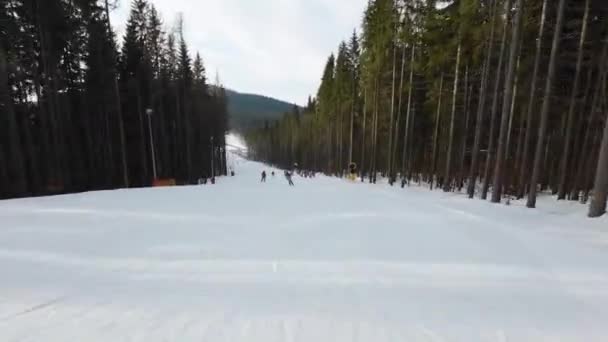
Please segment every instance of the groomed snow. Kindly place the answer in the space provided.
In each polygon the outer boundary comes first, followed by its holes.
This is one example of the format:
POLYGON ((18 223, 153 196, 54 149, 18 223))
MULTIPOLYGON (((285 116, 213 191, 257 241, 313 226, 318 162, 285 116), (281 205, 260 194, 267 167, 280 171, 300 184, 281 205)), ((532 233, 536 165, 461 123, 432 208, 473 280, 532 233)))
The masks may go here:
POLYGON ((263 185, 258 181, 263 165, 233 158, 236 177, 219 179, 216 185, 112 191, 0 202, 0 341, 47 342, 95 341, 190 342, 296 342, 535 341, 608 341, 608 220, 587 220, 584 205, 541 199, 538 210, 528 210, 518 203, 508 207, 415 187, 406 190, 321 177, 312 180, 295 177, 296 187, 290 188, 280 173, 263 185))

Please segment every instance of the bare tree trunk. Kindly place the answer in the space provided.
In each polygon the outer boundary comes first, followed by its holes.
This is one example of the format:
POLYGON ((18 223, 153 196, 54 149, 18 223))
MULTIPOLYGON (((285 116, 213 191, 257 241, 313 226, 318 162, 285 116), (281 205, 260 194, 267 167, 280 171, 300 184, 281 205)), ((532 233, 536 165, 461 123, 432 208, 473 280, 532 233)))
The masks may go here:
POLYGON ((115 164, 114 153, 114 147, 112 143, 111 134, 111 127, 109 111, 104 103, 102 110, 103 130, 103 140, 108 142, 105 147, 105 157, 104 163, 105 171, 104 188, 108 189, 112 187, 114 182, 114 168, 115 164))
POLYGON ((479 153, 481 141, 481 130, 483 126, 483 115, 485 111, 487 88, 489 80, 489 76, 491 60, 493 53, 496 15, 496 1, 492 1, 491 17, 491 30, 488 42, 488 52, 482 68, 482 79, 480 83, 480 92, 477 112, 474 144, 472 150, 471 166, 469 172, 469 182, 467 188, 468 197, 473 198, 474 197, 477 178, 478 175, 479 153))
POLYGON ((512 112, 513 94, 514 96, 515 73, 519 57, 517 56, 519 50, 518 45, 520 41, 521 24, 523 11, 523 0, 517 0, 517 10, 513 25, 513 31, 510 49, 509 63, 506 72, 501 123, 499 136, 496 162, 494 176, 492 199, 490 200, 494 203, 500 203, 502 195, 504 167, 503 165, 506 157, 506 152, 508 144, 508 137, 510 125, 509 122, 512 112))
POLYGON ((589 200, 590 194, 595 186, 595 178, 597 174, 597 169, 599 165, 597 156, 599 156, 601 150, 601 146, 603 139, 603 129, 594 129, 592 140, 593 140, 590 151, 587 154, 585 161, 584 172, 582 178, 582 185, 583 183, 582 191, 583 197, 581 202, 586 204, 589 200))
MULTIPOLYGON (((117 122, 118 120, 120 143, 121 157, 123 184, 124 187, 129 187, 130 184, 129 179, 129 174, 127 160, 126 143, 124 125, 123 118, 122 107, 118 82, 118 78, 113 76, 114 82, 114 91, 116 99, 116 110, 118 115, 117 122)), ((106 22, 107 26, 108 34, 112 35, 109 11, 108 0, 105 0, 106 22)))
POLYGON ((559 172, 558 201, 565 199, 567 190, 566 185, 568 169, 568 164, 570 156, 571 144, 574 122, 574 114, 576 107, 576 101, 579 89, 581 76, 581 72, 584 54, 584 45, 586 40, 590 7, 590 0, 586 0, 584 13, 578 50, 575 78, 570 100, 566 126, 566 131, 563 150, 560 163, 559 172))
MULTIPOLYGON (((518 171, 522 161, 521 159, 523 150, 523 142, 526 122, 522 112, 520 115, 519 122, 518 135, 516 143, 516 147, 511 177, 511 186, 512 196, 516 196, 517 192, 517 186, 519 183, 518 178, 518 171)), ((513 112, 515 109, 513 105, 513 112)), ((517 87, 519 88, 519 84, 517 87)))
POLYGON ((363 114, 362 141, 361 150, 362 152, 360 168, 361 176, 361 180, 363 183, 365 176, 365 162, 366 140, 366 134, 367 112, 367 90, 368 89, 364 88, 364 97, 363 114))
MULTIPOLYGON (((589 163, 587 160, 591 158, 588 151, 590 142, 593 138, 593 131, 595 127, 595 121, 597 114, 602 90, 606 81, 606 66, 605 61, 608 54, 608 40, 605 40, 601 58, 599 59, 600 63, 600 69, 595 91, 594 92, 591 106, 591 110, 579 155, 581 155, 577 169, 575 180, 574 192, 578 192, 583 189, 586 185, 584 182, 584 176, 589 163)), ((578 194, 576 194, 574 199, 578 199, 578 194)))
MULTIPOLYGON (((606 201, 608 198, 608 118, 604 126, 604 131, 602 135, 602 144, 601 142, 595 177, 595 181, 593 185, 593 197, 591 201, 591 205, 589 207, 589 217, 600 217, 606 213, 606 201)), ((604 104, 601 110, 606 111, 605 97, 603 98, 604 104)), ((606 94, 605 82, 602 84, 604 88, 602 94, 606 94)))
POLYGON ((23 149, 12 101, 9 90, 8 77, 7 57, 3 47, 0 43, 0 112, 7 117, 7 122, 6 133, 8 137, 8 144, 9 148, 5 150, 8 152, 5 156, 9 180, 10 189, 9 194, 12 196, 23 196, 27 194, 27 183, 25 165, 23 154, 23 149))
MULTIPOLYGON (((568 166, 570 174, 576 175, 577 166, 582 156, 577 153, 581 148, 585 127, 585 120, 582 118, 575 123, 576 126, 575 131, 577 132, 576 137, 574 140, 573 154, 568 166)), ((587 101, 592 88, 593 88, 595 68, 593 67, 595 58, 592 58, 590 62, 591 66, 587 67, 587 81, 585 87, 585 91, 581 102, 582 104, 581 112, 585 112, 587 109, 587 101)), ((569 182, 569 199, 573 201, 578 200, 578 193, 575 189, 576 183, 576 178, 572 178, 572 182, 569 182)))
POLYGON ((341 105, 340 107, 340 111, 339 115, 340 119, 339 132, 340 139, 339 152, 340 152, 339 157, 339 165, 338 172, 339 172, 341 176, 344 169, 344 114, 342 111, 341 105))
POLYGON ((438 148, 439 138, 439 132, 441 115, 443 91, 443 83, 444 75, 442 71, 440 78, 440 81, 437 110, 436 113, 435 125, 433 139, 433 146, 430 180, 430 186, 431 190, 433 189, 434 181, 437 165, 438 148))
POLYGON ((339 102, 338 107, 337 118, 338 122, 336 126, 337 132, 336 136, 337 142, 337 164, 336 171, 341 177, 343 166, 343 116, 340 103, 339 102))
MULTIPOLYGON (((184 168, 185 158, 183 158, 184 150, 182 144, 185 134, 183 133, 184 125, 182 116, 181 111, 179 90, 179 86, 177 82, 174 82, 175 106, 175 123, 176 127, 175 132, 175 147, 176 163, 180 166, 175 168, 179 171, 179 176, 183 177, 182 173, 184 168)), ((214 147, 212 142, 211 148, 213 152, 214 147)), ((213 153, 210 157, 214 158, 215 154, 213 153)), ((214 171, 215 171, 212 167, 212 175, 214 171)))
POLYGON ((490 177, 491 177, 490 173, 491 167, 493 163, 496 125, 500 87, 502 79, 502 72, 505 56, 508 27, 510 19, 510 11, 512 0, 507 0, 506 6, 507 12, 503 29, 503 33, 501 41, 501 45, 499 58, 499 62, 497 68, 496 77, 491 110, 490 131, 484 175, 481 197, 483 200, 487 199, 487 195, 489 188, 490 177))
POLYGON ((449 137, 445 172, 444 176, 443 189, 444 192, 450 192, 451 176, 451 165, 452 161, 453 145, 455 126, 455 122, 457 99, 458 88, 460 72, 461 50, 461 41, 459 41, 457 52, 457 59, 455 69, 455 75, 452 98, 452 109, 450 125, 449 137))
POLYGON ((332 164, 331 165, 332 160, 331 156, 332 146, 332 139, 331 120, 328 120, 327 125, 327 138, 326 136, 327 142, 327 147, 325 152, 326 154, 326 165, 327 169, 326 170, 327 174, 331 174, 332 164))
MULTIPOLYGON (((38 155, 36 151, 31 129, 30 119, 26 116, 27 117, 22 118, 21 123, 23 133, 25 154, 25 160, 24 164, 29 167, 29 174, 30 176, 28 180, 29 190, 29 194, 35 194, 40 193, 41 185, 41 180, 40 169, 38 161, 38 155)), ((21 102, 25 104, 25 100, 21 102)))
MULTIPOLYGON (((40 166, 39 159, 42 152, 37 152, 35 146, 30 119, 26 115, 21 121, 23 132, 26 155, 24 164, 31 174, 28 181, 29 185, 30 194, 40 194, 42 189, 43 172, 40 166)), ((18 86, 19 99, 18 100, 20 104, 26 106, 28 102, 28 90, 26 90, 24 86, 18 86)), ((39 87, 40 85, 39 78, 35 72, 34 77, 34 91, 39 95, 39 87)), ((28 53, 34 53, 33 47, 32 43, 27 43, 28 53)), ((40 100, 37 108, 41 111, 44 107, 40 105, 40 100)), ((8 182, 8 176, 6 173, 4 180, 8 182)), ((0 187, 7 189, 8 185, 3 186, 0 183, 0 187)), ((4 58, 8 59, 5 52, 4 58)), ((42 97, 37 96, 37 100, 42 97)), ((8 172, 6 168, 4 172, 8 172)), ((44 145, 44 142, 39 143, 44 145)), ((3 165, 2 167, 7 167, 3 165)))
POLYGON ((409 126, 409 139, 408 146, 412 146, 408 150, 408 159, 407 163, 408 167, 408 174, 407 179, 409 184, 412 178, 413 171, 414 167, 413 159, 414 153, 414 147, 415 147, 413 143, 414 139, 414 135, 413 133, 415 125, 416 113, 416 102, 414 101, 412 105, 412 113, 409 126))
POLYGON ((406 116, 404 138, 404 142, 402 157, 402 167, 401 167, 403 175, 404 175, 406 171, 406 167, 409 168, 409 165, 406 166, 406 160, 407 152, 409 148, 408 144, 409 138, 409 134, 411 118, 411 113, 413 93, 414 89, 413 84, 414 73, 415 51, 415 44, 413 44, 412 49, 410 65, 409 86, 408 96, 408 100, 406 116))
POLYGON ((536 206, 537 184, 540 177, 541 168, 541 164, 543 156, 543 145, 545 138, 547 127, 549 112, 549 108, 551 99, 553 83, 557 64, 557 53, 559 49, 561 40, 561 34, 563 23, 565 4, 565 0, 560 0, 559 2, 552 49, 549 65, 548 75, 546 83, 541 113, 540 125, 538 133, 538 138, 532 175, 530 182, 530 192, 528 197, 527 206, 529 208, 535 208, 536 206))
POLYGON ((466 157, 466 152, 467 142, 469 134, 470 118, 470 106, 472 95, 473 89, 473 85, 469 86, 469 67, 467 63, 465 74, 465 94, 464 98, 465 108, 465 119, 464 130, 462 136, 459 167, 460 167, 459 175, 458 186, 459 191, 461 191, 466 177, 465 165, 466 157))
MULTIPOLYGON (((582 161, 582 156, 579 152, 584 139, 585 125, 585 120, 583 118, 576 123, 576 129, 577 135, 575 139, 575 143, 573 149, 573 155, 569 164, 569 172, 576 176, 578 163, 582 161)), ((580 111, 584 112, 587 110, 586 105, 593 86, 594 80, 593 74, 596 70, 593 66, 589 66, 587 72, 586 78, 587 80, 582 102, 583 106, 580 111)), ((579 199, 579 193, 577 188, 576 190, 577 180, 578 179, 574 178, 570 185, 568 190, 569 192, 569 199, 575 201, 579 199)), ((600 75, 598 79, 602 79, 600 75)))
MULTIPOLYGON (((159 89, 157 93, 161 93, 158 97, 159 101, 158 109, 159 117, 158 121, 157 128, 159 139, 159 155, 161 156, 158 165, 159 178, 167 177, 172 174, 170 171, 169 154, 169 150, 166 127, 165 127, 167 122, 163 95, 159 89)), ((201 141, 201 148, 205 148, 206 145, 204 141, 201 141)), ((270 160, 267 157, 266 160, 270 160)), ((160 85, 157 86, 160 88, 160 85)))
POLYGON ((38 23, 37 28, 39 40, 39 49, 40 61, 38 66, 40 69, 36 74, 35 78, 37 82, 37 96, 42 113, 46 114, 41 121, 43 122, 42 133, 45 145, 44 157, 46 160, 47 171, 46 188, 49 191, 57 187, 59 181, 62 175, 61 174, 58 157, 57 134, 55 126, 57 123, 54 104, 52 100, 53 96, 53 91, 48 91, 43 93, 43 84, 49 88, 51 70, 48 62, 46 38, 47 32, 42 28, 41 24, 43 15, 40 12, 40 0, 32 2, 33 8, 38 23))
POLYGON ((8 162, 3 149, 0 149, 0 198, 8 198, 10 195, 9 189, 10 183, 8 172, 8 162))
MULTIPOLYGON (((185 139, 186 157, 186 164, 187 180, 189 184, 193 181, 192 167, 192 151, 191 144, 192 136, 190 122, 189 118, 191 111, 191 105, 189 101, 188 96, 184 93, 184 101, 183 106, 184 112, 183 116, 184 116, 185 139)), ((216 141, 217 145, 220 142, 216 141)), ((218 140, 222 138, 217 137, 218 140)))
MULTIPOLYGON (((40 121, 40 154, 42 159, 43 185, 43 191, 46 191, 47 189, 52 183, 54 173, 53 148, 50 137, 50 125, 49 123, 50 119, 42 93, 41 79, 38 73, 34 73, 34 89, 38 103, 38 113, 40 121)), ((92 134, 87 134, 86 138, 90 152, 92 150, 92 142, 91 144, 92 134)), ((85 130, 91 126, 87 125, 84 132, 91 132, 85 130)), ((93 160, 93 156, 88 156, 90 160, 93 160)))
POLYGON ((148 167, 147 163, 148 161, 148 157, 146 151, 146 139, 144 119, 144 111, 141 96, 139 80, 135 80, 136 84, 137 96, 137 103, 139 126, 139 132, 140 136, 139 138, 140 156, 142 163, 142 173, 140 176, 142 181, 141 185, 147 185, 148 173, 148 167))
POLYGON ((536 40, 536 52, 530 90, 529 100, 526 117, 526 129, 525 133, 523 150, 519 171, 519 184, 517 198, 520 199, 524 197, 526 190, 527 183, 527 178, 530 147, 532 134, 533 114, 535 101, 536 87, 540 65, 544 30, 546 20, 547 0, 544 0, 542 9, 541 18, 538 36, 536 40))
POLYGON ((395 108, 396 84, 397 45, 395 43, 393 48, 392 83, 391 107, 390 111, 389 132, 388 150, 387 167, 388 177, 392 179, 392 158, 390 157, 390 153, 393 149, 393 131, 395 108))
POLYGON ((377 162, 377 156, 378 134, 378 121, 379 111, 378 107, 379 97, 378 75, 375 82, 374 109, 374 118, 373 123, 374 121, 373 127, 374 131, 373 136, 374 142, 373 140, 372 161, 372 172, 370 175, 370 183, 376 183, 377 172, 376 168, 377 162))
POLYGON ((351 104, 350 117, 349 147, 348 160, 349 165, 354 162, 353 161, 353 138, 354 122, 355 104, 357 96, 355 88, 355 86, 353 83, 353 96, 351 104))
POLYGON ((549 185, 551 181, 553 174, 553 168, 549 166, 552 165, 551 161, 552 157, 549 152, 557 134, 551 131, 551 134, 546 138, 546 142, 544 148, 544 158, 541 164, 541 170, 547 170, 547 172, 542 173, 539 182, 540 187, 541 191, 545 191, 549 185))
POLYGON ((394 133, 395 141, 393 145, 393 150, 390 152, 392 160, 393 168, 397 160, 396 159, 397 151, 399 139, 399 131, 402 113, 402 108, 403 88, 405 67, 406 55, 406 45, 404 44, 402 52, 402 59, 400 75, 399 96, 397 110, 397 118, 394 133))
POLYGON ((519 50, 517 60, 517 64, 515 72, 515 78, 513 88, 513 92, 511 100, 511 104, 509 114, 509 121, 507 135, 507 139, 505 147, 505 159, 508 160, 511 153, 511 141, 512 137, 513 123, 515 119, 515 109, 519 86, 519 76, 521 60, 522 41, 520 41, 519 50))
POLYGON ((317 139, 315 135, 317 131, 316 127, 317 119, 317 112, 316 114, 315 112, 314 117, 311 121, 311 133, 310 137, 311 141, 311 145, 313 146, 312 165, 312 169, 313 171, 317 171, 319 170, 318 165, 318 152, 319 148, 318 141, 321 139, 317 139))

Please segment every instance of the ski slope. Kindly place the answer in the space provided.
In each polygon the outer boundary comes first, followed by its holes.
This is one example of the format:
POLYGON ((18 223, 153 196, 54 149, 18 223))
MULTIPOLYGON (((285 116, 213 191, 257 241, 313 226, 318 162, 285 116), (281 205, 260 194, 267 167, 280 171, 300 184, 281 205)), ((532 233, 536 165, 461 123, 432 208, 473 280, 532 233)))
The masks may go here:
POLYGON ((584 205, 541 199, 538 210, 527 210, 519 202, 508 207, 415 187, 406 190, 321 177, 310 179, 293 178, 297 186, 290 188, 280 173, 271 178, 269 167, 232 157, 237 177, 219 179, 217 185, 123 190, 0 202, 0 342, 140 341, 278 342, 513 341, 608 341, 608 220, 587 220, 584 205), (270 174, 266 185, 258 182, 262 168, 270 174))

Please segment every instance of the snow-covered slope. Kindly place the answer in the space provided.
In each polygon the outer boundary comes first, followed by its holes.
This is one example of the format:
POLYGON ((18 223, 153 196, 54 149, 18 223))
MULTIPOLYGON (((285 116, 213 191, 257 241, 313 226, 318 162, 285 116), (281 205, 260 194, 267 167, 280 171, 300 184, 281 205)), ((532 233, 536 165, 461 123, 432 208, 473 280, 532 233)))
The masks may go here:
POLYGON ((155 341, 371 342, 418 341, 608 341, 608 220, 586 220, 583 205, 540 201, 540 210, 530 211, 517 204, 508 207, 417 188, 403 189, 369 185, 322 177, 307 179, 295 178, 296 186, 291 189, 279 174, 264 184, 259 183, 260 164, 234 159, 237 177, 220 179, 217 185, 115 191, 0 202, 0 341, 90 342, 155 341))

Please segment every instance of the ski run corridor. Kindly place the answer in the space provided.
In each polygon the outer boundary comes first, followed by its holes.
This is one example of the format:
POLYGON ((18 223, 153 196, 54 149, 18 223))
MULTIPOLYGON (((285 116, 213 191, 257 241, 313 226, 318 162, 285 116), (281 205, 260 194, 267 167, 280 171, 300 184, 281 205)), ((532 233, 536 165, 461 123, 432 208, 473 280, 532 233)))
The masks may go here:
POLYGON ((320 176, 309 180, 294 175, 295 187, 289 187, 282 171, 260 164, 229 155, 237 176, 219 178, 216 185, 122 190, 0 202, 0 342, 328 342, 479 342, 608 341, 608 219, 587 220, 585 205, 540 197, 539 209, 529 210, 520 202, 498 205, 413 185, 405 189, 384 184, 373 185, 320 176), (259 182, 262 169, 268 173, 267 183, 259 182))

